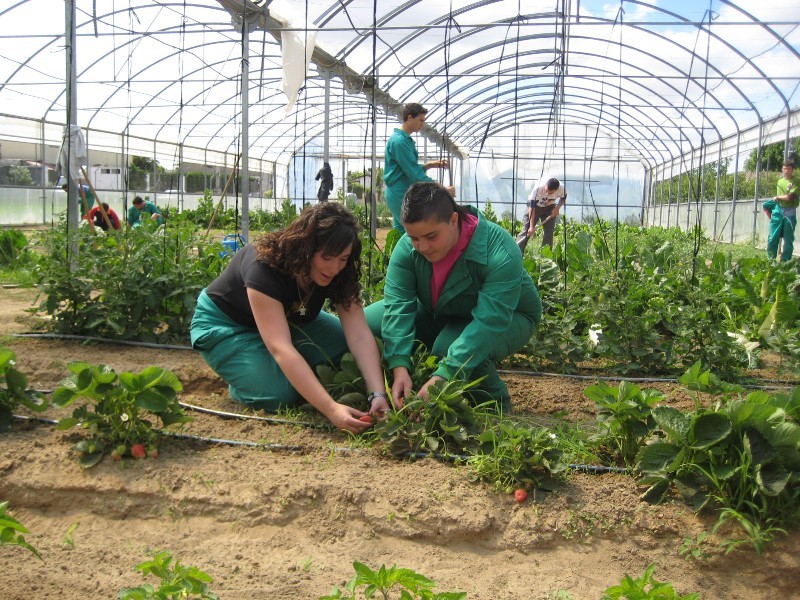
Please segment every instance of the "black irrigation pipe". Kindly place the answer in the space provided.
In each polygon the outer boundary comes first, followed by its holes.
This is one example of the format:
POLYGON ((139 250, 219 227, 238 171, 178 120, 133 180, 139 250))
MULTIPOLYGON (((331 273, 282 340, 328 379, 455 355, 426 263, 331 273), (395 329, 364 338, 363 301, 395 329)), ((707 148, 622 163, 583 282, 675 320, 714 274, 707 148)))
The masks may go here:
MULTIPOLYGON (((324 429, 328 427, 326 425, 304 421, 299 421, 275 417, 264 417, 216 410, 195 405, 179 401, 178 404, 182 407, 197 412, 214 415, 223 418, 246 420, 255 420, 265 422, 281 424, 296 425, 313 428, 324 429)), ((27 391, 43 395, 52 394, 54 390, 28 389, 27 391)))
MULTIPOLYGON (((662 383, 678 383, 678 378, 640 377, 590 375, 567 374, 559 373, 504 369, 498 369, 497 373, 538 377, 553 377, 584 380, 625 381, 633 382, 662 383)), ((769 379, 762 379, 761 382, 777 385, 738 384, 742 387, 749 389, 783 389, 800 385, 800 381, 775 380, 769 379)))
POLYGON ((203 413, 210 414, 224 418, 250 420, 254 420, 272 423, 294 425, 298 425, 312 428, 327 429, 327 425, 303 421, 297 421, 289 419, 257 416, 216 410, 198 406, 183 402, 178 402, 179 405, 190 410, 203 413))
POLYGON ((12 333, 11 337, 30 338, 61 339, 70 340, 100 342, 105 343, 143 347, 168 350, 193 350, 192 346, 180 345, 172 345, 142 342, 85 336, 65 334, 17 333, 12 333))
MULTIPOLYGON (((301 452, 304 448, 298 445, 271 444, 255 442, 244 440, 235 440, 215 438, 170 432, 161 430, 161 434, 175 438, 193 441, 199 441, 214 444, 222 444, 236 446, 240 446, 257 447, 272 450, 278 450, 296 452, 301 452)), ((52 425, 57 425, 59 421, 51 419, 40 417, 20 415, 13 415, 13 419, 52 425)), ((338 447, 333 449, 340 450, 338 447)))
MULTIPOLYGON (((268 444, 243 440, 234 440, 160 431, 163 435, 190 441, 198 441, 213 444, 222 444, 232 446, 256 447, 276 451, 301 452, 305 449, 301 445, 268 444)), ((446 454, 422 451, 408 451, 402 455, 407 458, 434 458, 448 462, 467 462, 469 455, 446 454)), ((615 473, 629 473, 630 469, 619 467, 591 465, 568 464, 569 469, 596 474, 615 473)), ((41 417, 17 415, 13 415, 14 419, 53 425, 57 425, 59 421, 41 417)), ((344 447, 333 447, 333 451, 347 453, 361 450, 344 447)))

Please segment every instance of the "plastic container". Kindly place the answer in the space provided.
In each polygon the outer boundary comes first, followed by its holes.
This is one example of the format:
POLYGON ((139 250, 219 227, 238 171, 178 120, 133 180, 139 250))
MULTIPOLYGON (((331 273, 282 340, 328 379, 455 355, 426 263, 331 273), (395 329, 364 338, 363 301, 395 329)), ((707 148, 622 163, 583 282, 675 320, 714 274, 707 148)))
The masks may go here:
POLYGON ((224 250, 220 252, 220 256, 231 256, 247 243, 241 235, 237 234, 228 234, 223 238, 222 243, 224 250))

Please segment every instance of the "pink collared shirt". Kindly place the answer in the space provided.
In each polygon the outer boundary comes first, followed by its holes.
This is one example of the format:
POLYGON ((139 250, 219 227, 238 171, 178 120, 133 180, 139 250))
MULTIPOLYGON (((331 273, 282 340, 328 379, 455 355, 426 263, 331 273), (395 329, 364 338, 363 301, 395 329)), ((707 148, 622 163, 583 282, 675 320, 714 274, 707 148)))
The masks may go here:
POLYGON ((432 306, 435 308, 448 277, 456 261, 464 252, 469 244, 478 224, 478 217, 467 213, 463 218, 461 225, 461 232, 458 240, 445 257, 439 261, 432 264, 433 270, 431 282, 432 306))

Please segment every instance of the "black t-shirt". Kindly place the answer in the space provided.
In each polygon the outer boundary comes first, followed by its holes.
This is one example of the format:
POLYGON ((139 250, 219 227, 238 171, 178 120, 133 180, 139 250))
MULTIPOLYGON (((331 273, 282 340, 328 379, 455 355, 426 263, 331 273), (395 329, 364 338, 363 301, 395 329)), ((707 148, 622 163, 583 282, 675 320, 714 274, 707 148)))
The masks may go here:
POLYGON ((215 304, 232 319, 243 326, 257 328, 246 290, 251 288, 279 301, 283 304, 285 313, 289 322, 298 324, 309 323, 317 317, 327 296, 325 287, 315 286, 308 298, 304 292, 301 301, 301 292, 294 278, 284 274, 269 266, 256 260, 255 245, 246 245, 236 253, 228 266, 207 288, 206 292, 215 304), (301 310, 304 303, 305 310, 301 310))

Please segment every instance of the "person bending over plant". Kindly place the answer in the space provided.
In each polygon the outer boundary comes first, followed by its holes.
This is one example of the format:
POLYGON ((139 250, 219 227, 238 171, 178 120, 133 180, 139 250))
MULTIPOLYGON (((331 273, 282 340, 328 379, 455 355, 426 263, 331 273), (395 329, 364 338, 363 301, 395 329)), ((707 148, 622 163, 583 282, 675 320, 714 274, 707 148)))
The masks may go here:
POLYGON ((541 319, 542 305, 537 289, 522 264, 521 254, 510 234, 500 226, 485 220, 475 208, 457 205, 447 189, 435 182, 423 182, 412 185, 403 200, 401 218, 406 233, 398 242, 392 253, 386 275, 383 300, 368 306, 365 311, 371 331, 384 340, 384 356, 393 372, 392 398, 398 404, 412 391, 411 360, 415 340, 421 341, 440 362, 432 377, 416 393, 425 400, 431 385, 442 380, 483 378, 473 393, 476 400, 495 399, 506 413, 511 407, 509 391, 496 370, 494 363, 520 350, 530 339, 541 319))
POLYGON ((257 409, 272 411, 295 405, 304 398, 340 429, 361 433, 370 423, 358 421, 363 412, 335 401, 316 378, 311 367, 323 363, 336 363, 349 347, 370 391, 371 414, 386 412, 389 407, 377 344, 366 322, 361 304, 359 282, 361 244, 356 218, 339 203, 321 203, 307 208, 285 229, 268 233, 258 241, 239 250, 221 275, 200 293, 190 330, 191 344, 228 384, 232 398, 257 409), (339 319, 321 309, 327 298, 335 306, 339 319))

